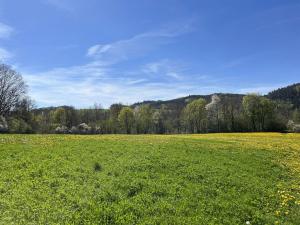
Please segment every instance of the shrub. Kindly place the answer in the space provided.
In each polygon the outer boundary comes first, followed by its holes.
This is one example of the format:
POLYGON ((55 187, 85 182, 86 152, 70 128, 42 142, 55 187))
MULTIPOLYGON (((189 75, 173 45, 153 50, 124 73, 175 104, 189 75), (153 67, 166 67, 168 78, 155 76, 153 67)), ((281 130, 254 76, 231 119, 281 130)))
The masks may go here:
POLYGON ((295 124, 294 127, 293 131, 296 133, 300 133, 300 124, 295 124))
POLYGON ((71 134, 78 134, 79 132, 80 131, 76 128, 78 127, 72 126, 72 127, 70 131, 71 134))
POLYGON ((33 131, 31 126, 22 119, 12 118, 7 122, 9 123, 8 130, 11 133, 32 133, 33 131))
POLYGON ((300 124, 296 124, 291 120, 289 120, 287 126, 288 130, 291 132, 300 133, 300 124))
POLYGON ((69 131, 67 127, 65 126, 60 126, 62 127, 58 127, 55 129, 55 133, 60 134, 65 134, 69 133, 69 131))
POLYGON ((91 127, 89 126, 85 123, 82 123, 78 125, 78 130, 80 134, 89 134, 91 131, 91 127))
POLYGON ((294 122, 291 120, 289 120, 287 124, 287 127, 289 131, 292 131, 294 126, 294 122))

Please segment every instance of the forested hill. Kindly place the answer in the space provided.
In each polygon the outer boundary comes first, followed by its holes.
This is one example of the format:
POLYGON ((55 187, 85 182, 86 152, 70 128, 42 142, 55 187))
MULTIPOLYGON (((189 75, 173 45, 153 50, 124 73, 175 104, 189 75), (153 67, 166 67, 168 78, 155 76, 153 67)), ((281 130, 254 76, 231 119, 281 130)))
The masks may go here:
MULTIPOLYGON (((148 104, 155 109, 159 109, 163 105, 167 106, 171 109, 182 109, 190 102, 197 99, 202 98, 206 100, 206 102, 210 102, 212 95, 218 95, 222 99, 229 98, 233 99, 237 104, 241 103, 244 96, 246 96, 242 94, 220 93, 214 93, 216 94, 202 95, 191 95, 179 98, 168 100, 158 100, 156 101, 152 100, 140 102, 135 103, 130 106, 133 107, 141 105, 148 104)), ((269 99, 275 100, 279 100, 287 102, 292 103, 295 108, 300 108, 300 83, 295 83, 297 84, 290 85, 286 87, 280 88, 271 92, 266 95, 269 99)), ((49 111, 53 110, 57 108, 64 108, 68 109, 71 106, 60 106, 58 107, 52 107, 35 109, 34 112, 45 111, 49 111)))
POLYGON ((296 109, 300 107, 300 83, 297 83, 286 87, 280 88, 271 92, 267 95, 267 97, 273 100, 280 100, 292 103, 296 109))
MULTIPOLYGON (((287 102, 292 103, 295 108, 299 108, 300 106, 300 83, 298 83, 286 87, 280 88, 271 92, 266 95, 269 99, 275 100, 279 100, 287 102)), ((188 103, 196 99, 202 98, 206 100, 208 102, 210 102, 212 94, 208 95, 192 95, 175 99, 163 101, 160 100, 156 101, 145 101, 133 104, 133 106, 136 106, 144 104, 148 104, 157 109, 163 104, 168 106, 172 108, 182 108, 188 103)), ((228 97, 233 98, 235 98, 237 102, 241 102, 244 95, 242 94, 217 93, 216 93, 219 97, 224 98, 228 97)))
MULTIPOLYGON (((145 101, 133 104, 132 106, 136 106, 145 104, 149 104, 152 107, 156 109, 160 108, 161 105, 165 105, 169 107, 170 108, 183 108, 190 102, 197 99, 202 98, 206 100, 206 102, 210 102, 211 100, 211 96, 215 94, 209 94, 211 95, 190 95, 188 96, 175 99, 168 100, 162 101, 163 100, 153 101, 145 101)), ((216 95, 217 95, 222 98, 229 97, 234 98, 238 101, 236 102, 241 102, 244 95, 240 94, 234 94, 220 93, 216 93, 216 95)))

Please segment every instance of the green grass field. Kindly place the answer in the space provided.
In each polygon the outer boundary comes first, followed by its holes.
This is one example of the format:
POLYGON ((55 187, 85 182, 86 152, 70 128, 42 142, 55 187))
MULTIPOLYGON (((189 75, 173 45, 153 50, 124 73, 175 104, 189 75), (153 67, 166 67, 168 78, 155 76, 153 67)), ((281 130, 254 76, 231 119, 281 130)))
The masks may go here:
POLYGON ((143 135, 137 136, 115 135, 93 136, 51 135, 0 135, 0 224, 152 224, 244 224, 248 221, 252 224, 300 224, 300 135, 294 134, 254 133, 252 134, 215 134, 193 135, 143 135))

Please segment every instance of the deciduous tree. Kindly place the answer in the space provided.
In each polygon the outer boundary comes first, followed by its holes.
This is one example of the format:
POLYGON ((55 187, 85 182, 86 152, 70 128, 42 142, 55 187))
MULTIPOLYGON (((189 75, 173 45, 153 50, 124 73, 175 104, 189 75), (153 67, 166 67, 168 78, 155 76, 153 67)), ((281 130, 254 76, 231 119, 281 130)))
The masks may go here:
POLYGON ((206 130, 207 110, 206 112, 205 105, 206 107, 206 102, 204 99, 200 98, 191 102, 184 108, 183 112, 183 116, 185 124, 187 128, 190 132, 195 133, 205 132, 206 130))
POLYGON ((26 87, 25 83, 22 78, 21 74, 20 74, 14 70, 9 66, 4 64, 0 64, 0 115, 6 115, 25 97, 27 88, 26 87))
POLYGON ((131 133, 134 121, 134 117, 133 110, 129 107, 123 107, 118 117, 120 123, 123 128, 127 134, 129 134, 131 133))

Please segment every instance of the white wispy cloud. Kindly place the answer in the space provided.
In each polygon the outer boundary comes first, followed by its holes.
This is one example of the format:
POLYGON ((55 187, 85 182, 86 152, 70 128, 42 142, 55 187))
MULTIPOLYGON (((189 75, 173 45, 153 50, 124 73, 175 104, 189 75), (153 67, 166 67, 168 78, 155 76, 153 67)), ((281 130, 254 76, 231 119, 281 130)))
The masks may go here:
POLYGON ((99 55, 97 54, 102 54, 108 51, 111 47, 112 46, 108 44, 106 45, 102 45, 98 44, 96 45, 95 45, 89 48, 87 54, 87 56, 92 57, 99 55))
POLYGON ((50 5, 60 10, 68 11, 69 12, 73 12, 74 10, 74 1, 64 0, 42 0, 43 3, 50 5))
POLYGON ((12 27, 0 22, 0 37, 1 39, 8 38, 9 38, 12 33, 13 33, 14 29, 12 27))
POLYGON ((0 47, 0 61, 5 61, 13 57, 13 54, 7 50, 3 48, 0 47))
POLYGON ((176 26, 174 25, 156 30, 139 34, 132 37, 128 39, 121 40, 116 42, 105 44, 97 44, 90 47, 87 52, 86 55, 94 59, 102 62, 108 64, 112 64, 131 59, 144 56, 157 48, 162 45, 167 44, 174 38, 187 33, 193 31, 193 27, 191 22, 186 21, 183 23, 177 24, 176 26))
POLYGON ((182 79, 182 76, 176 72, 167 72, 166 75, 173 78, 178 79, 182 79))
POLYGON ((66 104, 78 107, 89 107, 95 102, 100 103, 105 107, 109 107, 111 103, 120 102, 125 104, 129 104, 145 100, 169 99, 184 96, 190 94, 194 94, 209 90, 212 91, 211 87, 188 82, 159 82, 149 81, 146 79, 122 78, 110 78, 105 76, 101 78, 96 78, 97 76, 93 75, 94 78, 89 78, 85 77, 86 74, 79 73, 73 76, 82 76, 82 79, 77 80, 71 79, 65 76, 61 76, 60 73, 55 74, 58 70, 55 73, 54 71, 38 74, 24 74, 24 77, 31 89, 30 94, 40 105, 48 106, 53 105, 62 105, 66 104), (52 77, 48 75, 52 73, 52 77))
POLYGON ((147 82, 147 79, 131 79, 133 80, 128 80, 127 83, 128 85, 132 85, 139 84, 145 82, 147 82))
POLYGON ((121 72, 111 67, 106 67, 96 63, 90 63, 86 65, 64 68, 59 68, 44 72, 38 73, 22 73, 30 88, 30 95, 37 101, 39 105, 45 106, 56 105, 62 105, 66 104, 78 107, 89 107, 95 102, 100 103, 105 107, 109 107, 111 103, 120 102, 125 104, 129 104, 145 100, 169 99, 184 96, 190 94, 208 93, 208 91, 219 90, 207 79, 203 79, 199 83, 185 75, 185 79, 178 79, 176 72, 170 72, 161 76, 169 76, 169 79, 158 79, 147 71, 142 70, 148 66, 145 65, 136 71, 126 70, 121 72))
MULTIPOLYGON (((192 29, 190 24, 184 23, 185 25, 171 26, 149 32, 142 33, 128 39, 106 44, 98 44, 90 47, 87 51, 86 55, 90 58, 90 62, 84 65, 80 65, 70 67, 56 68, 48 71, 36 72, 21 71, 30 88, 30 94, 37 102, 40 106, 59 105, 67 104, 79 107, 87 107, 91 105, 95 102, 100 103, 105 107, 109 107, 110 103, 121 102, 125 104, 130 104, 138 101, 176 98, 190 94, 202 93, 209 90, 214 90, 214 87, 206 80, 201 80, 201 84, 195 82, 195 77, 189 76, 189 72, 181 62, 175 62, 168 59, 164 59, 154 62, 137 65, 133 68, 120 68, 118 63, 128 60, 132 60, 147 54, 154 49, 162 45, 167 44, 176 37, 190 32, 192 29)), ((198 76, 198 82, 202 76, 198 76)))
MULTIPOLYGON (((11 35, 14 31, 14 29, 10 26, 0 22, 0 39, 6 39, 10 38, 11 35)), ((5 48, 1 46, 0 47, 0 61, 4 62, 13 57, 13 55, 10 51, 5 48)))
POLYGON ((145 74, 152 75, 162 78, 165 76, 180 80, 184 78, 185 68, 184 66, 177 62, 173 62, 169 60, 165 59, 159 61, 146 64, 142 69, 142 70, 145 74))

